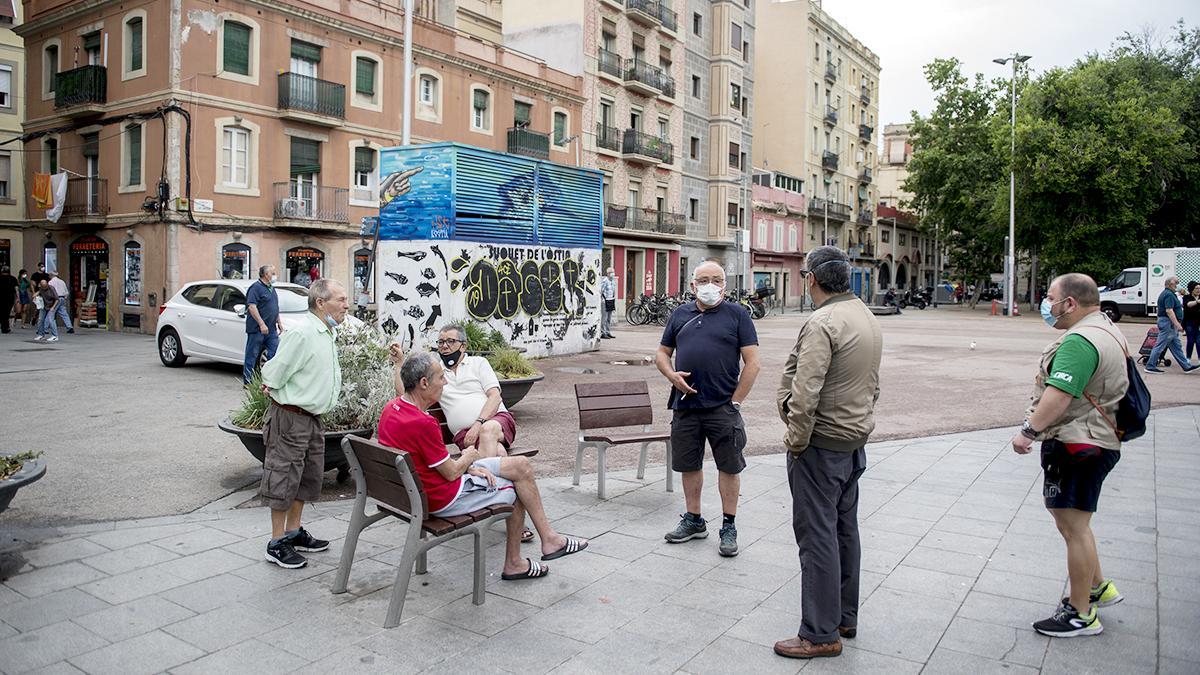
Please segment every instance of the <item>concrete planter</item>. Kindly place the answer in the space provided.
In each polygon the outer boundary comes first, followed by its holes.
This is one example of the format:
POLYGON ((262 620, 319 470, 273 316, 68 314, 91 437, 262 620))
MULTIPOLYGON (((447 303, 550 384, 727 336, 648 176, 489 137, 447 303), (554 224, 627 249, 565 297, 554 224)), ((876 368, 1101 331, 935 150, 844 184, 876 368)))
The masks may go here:
POLYGON ((6 479, 0 481, 0 512, 6 510, 17 492, 20 488, 35 482, 43 477, 46 471, 46 464, 43 459, 37 458, 24 461, 20 470, 6 479))
POLYGON ((503 405, 510 410, 514 406, 526 396, 534 384, 544 379, 544 374, 538 374, 530 377, 502 380, 498 381, 501 387, 503 405))
MULTIPOLYGON (((341 447, 341 441, 344 436, 352 435, 363 437, 369 437, 371 431, 367 429, 355 429, 351 430, 331 431, 325 433, 324 471, 338 470, 337 480, 340 484, 349 478, 349 466, 341 447)), ((219 422, 218 427, 223 431, 237 436, 250 454, 261 463, 265 457, 265 446, 262 430, 258 429, 248 429, 235 426, 228 418, 219 422)))

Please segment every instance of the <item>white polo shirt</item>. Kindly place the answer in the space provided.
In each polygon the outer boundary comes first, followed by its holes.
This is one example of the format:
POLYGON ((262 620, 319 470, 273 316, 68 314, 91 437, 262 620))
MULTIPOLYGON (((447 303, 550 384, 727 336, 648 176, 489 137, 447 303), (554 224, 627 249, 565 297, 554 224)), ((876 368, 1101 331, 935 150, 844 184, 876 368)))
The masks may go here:
MULTIPOLYGON (((448 368, 444 369, 446 381, 441 397, 440 404, 446 415, 448 426, 451 432, 456 434, 461 430, 470 427, 480 415, 487 400, 486 392, 493 387, 499 389, 500 385, 497 377, 486 358, 467 354, 457 366, 456 372, 448 368)), ((501 402, 498 411, 507 411, 501 402)))

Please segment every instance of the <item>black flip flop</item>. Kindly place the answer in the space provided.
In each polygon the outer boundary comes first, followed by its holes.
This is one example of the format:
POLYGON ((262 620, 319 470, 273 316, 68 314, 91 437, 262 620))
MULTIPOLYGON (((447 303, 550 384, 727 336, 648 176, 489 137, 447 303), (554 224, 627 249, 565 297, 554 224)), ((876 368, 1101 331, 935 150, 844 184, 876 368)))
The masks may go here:
POLYGON ((553 560, 587 549, 588 543, 569 537, 565 537, 566 541, 563 547, 551 553, 542 556, 540 560, 545 561, 553 560))
POLYGON ((548 567, 541 564, 529 558, 525 558, 529 564, 529 569, 522 573, 514 574, 502 573, 501 579, 507 581, 539 578, 548 575, 550 571, 548 567))

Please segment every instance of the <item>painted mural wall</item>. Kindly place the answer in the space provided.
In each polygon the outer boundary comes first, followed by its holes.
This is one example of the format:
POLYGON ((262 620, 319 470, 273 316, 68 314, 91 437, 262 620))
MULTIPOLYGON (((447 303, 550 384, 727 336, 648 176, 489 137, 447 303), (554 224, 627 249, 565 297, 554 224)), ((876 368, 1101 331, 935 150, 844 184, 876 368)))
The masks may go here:
POLYGON ((569 354, 599 347, 602 202, 599 173, 450 143, 385 150, 381 156, 381 192, 375 292, 381 329, 397 337, 406 349, 431 347, 440 327, 450 322, 475 321, 499 330, 514 346, 524 347, 530 356, 569 354))

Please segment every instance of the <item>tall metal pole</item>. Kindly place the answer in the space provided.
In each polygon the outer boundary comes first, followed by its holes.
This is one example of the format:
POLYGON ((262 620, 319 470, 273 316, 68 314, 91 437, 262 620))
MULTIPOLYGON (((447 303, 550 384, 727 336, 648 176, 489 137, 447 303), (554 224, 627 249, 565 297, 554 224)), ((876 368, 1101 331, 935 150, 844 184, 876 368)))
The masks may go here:
POLYGON ((897 220, 895 216, 892 217, 893 225, 893 229, 891 238, 892 258, 891 283, 888 285, 895 285, 898 280, 898 262, 896 246, 897 248, 897 220))
POLYGON ((1009 232, 1007 252, 1008 267, 1006 277, 1008 304, 1008 316, 1015 316, 1016 298, 1015 277, 1015 82, 1017 74, 1018 57, 1015 52, 1012 59, 1011 100, 1011 110, 1010 123, 1011 129, 1010 152, 1010 179, 1009 232))
POLYGON ((405 0, 404 9, 404 36, 403 59, 404 63, 403 82, 403 89, 402 145, 410 145, 410 137, 412 110, 412 79, 413 61, 412 56, 414 0, 405 0))

